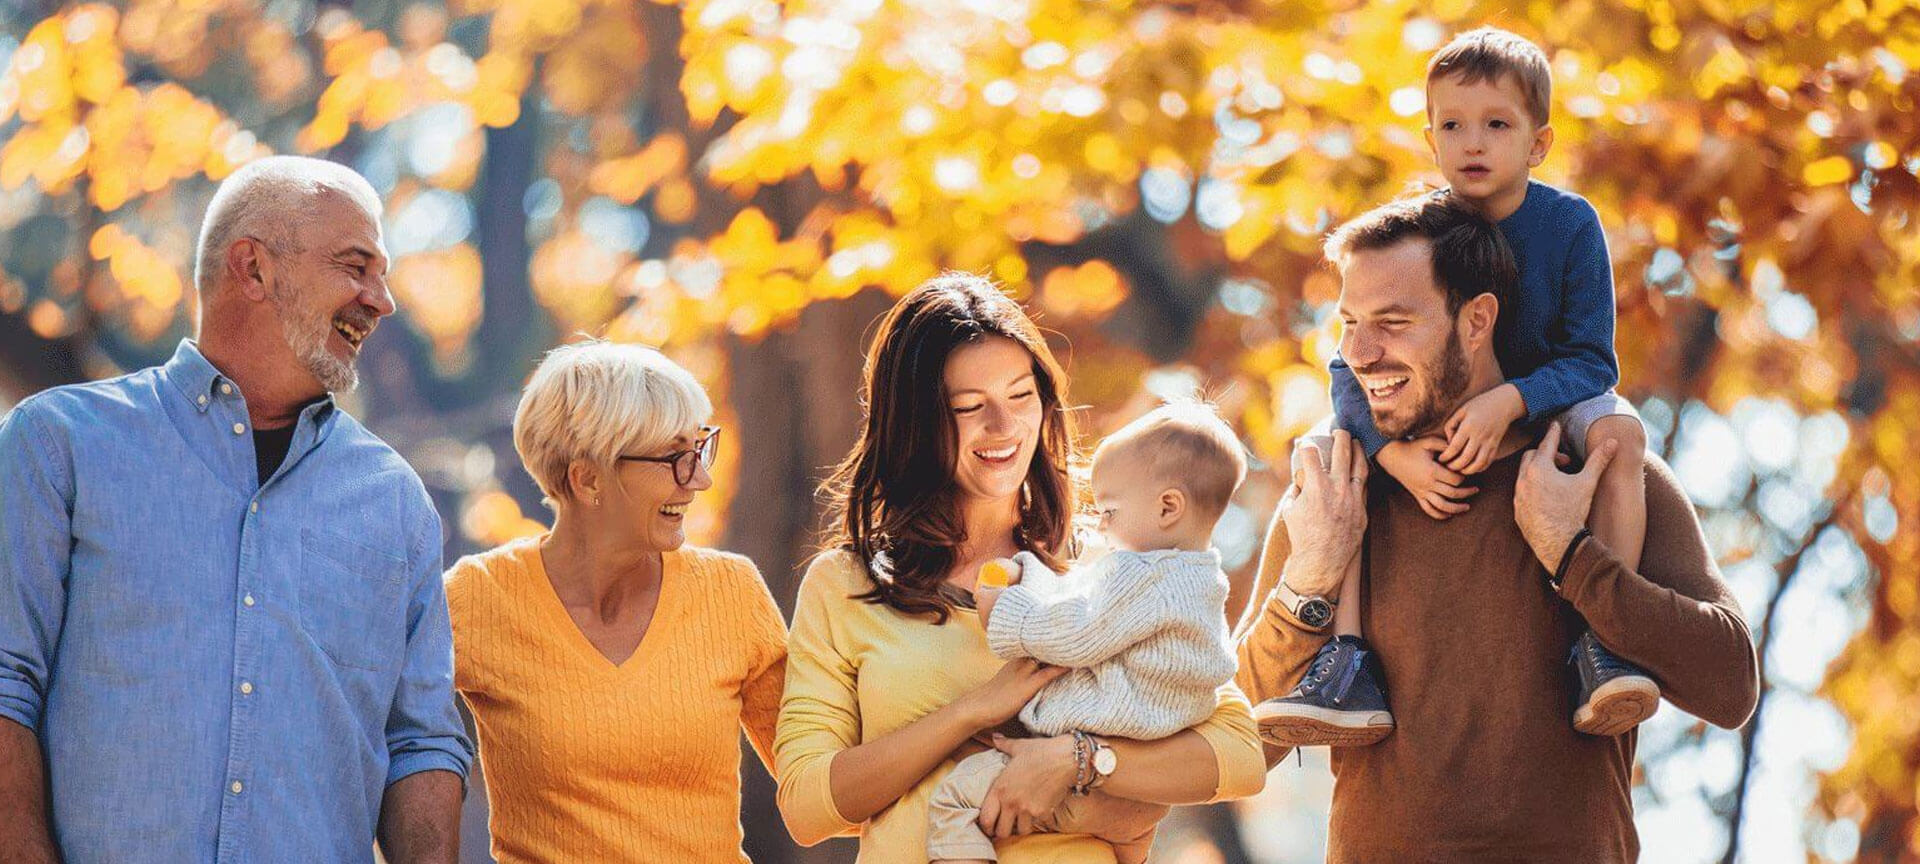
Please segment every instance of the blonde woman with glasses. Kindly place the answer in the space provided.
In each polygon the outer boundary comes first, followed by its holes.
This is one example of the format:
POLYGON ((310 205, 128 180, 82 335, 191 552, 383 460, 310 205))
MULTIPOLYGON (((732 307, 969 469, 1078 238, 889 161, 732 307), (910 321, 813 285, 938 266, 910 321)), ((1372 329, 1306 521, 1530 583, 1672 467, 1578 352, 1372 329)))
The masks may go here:
POLYGON ((709 470, 720 440, 708 397, 691 374, 651 348, 589 340, 554 349, 540 365, 523 392, 514 423, 515 448, 556 514, 551 532, 460 560, 447 575, 447 590, 454 631, 455 686, 473 713, 491 810, 492 853, 501 862, 649 861, 744 862, 740 819, 740 728, 767 765, 784 678, 786 632, 777 608, 753 564, 743 556, 685 546, 684 518, 698 494, 713 485, 709 470))

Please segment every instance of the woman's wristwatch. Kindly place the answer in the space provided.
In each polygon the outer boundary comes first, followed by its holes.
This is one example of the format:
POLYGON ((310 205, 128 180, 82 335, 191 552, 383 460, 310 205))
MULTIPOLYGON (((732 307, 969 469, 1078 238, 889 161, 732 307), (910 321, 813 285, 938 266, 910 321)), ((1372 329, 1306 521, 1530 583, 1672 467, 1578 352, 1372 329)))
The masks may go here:
POLYGON ((1109 745, 1092 735, 1075 729, 1072 733, 1074 739, 1076 770, 1072 792, 1077 795, 1084 795, 1091 790, 1102 786, 1117 767, 1117 752, 1109 745))

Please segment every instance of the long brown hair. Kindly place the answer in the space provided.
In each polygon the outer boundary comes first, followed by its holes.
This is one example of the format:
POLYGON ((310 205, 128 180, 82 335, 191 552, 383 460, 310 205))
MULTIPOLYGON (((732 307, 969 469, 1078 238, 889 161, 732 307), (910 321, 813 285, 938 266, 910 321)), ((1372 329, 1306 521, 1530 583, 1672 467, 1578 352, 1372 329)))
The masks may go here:
POLYGON ((1074 553, 1070 528, 1078 497, 1068 471, 1076 459, 1072 421, 1062 401, 1067 379, 1037 327, 1022 309, 986 277, 949 271, 910 291, 884 316, 866 354, 861 398, 867 412, 859 440, 828 481, 830 532, 827 547, 852 551, 867 568, 875 588, 854 598, 945 623, 953 605, 937 589, 955 562, 956 550, 967 538, 954 479, 958 435, 945 388, 945 364, 956 349, 994 335, 1013 339, 1030 353, 1043 415, 1037 446, 1024 483, 1016 542, 1056 569, 1074 553))

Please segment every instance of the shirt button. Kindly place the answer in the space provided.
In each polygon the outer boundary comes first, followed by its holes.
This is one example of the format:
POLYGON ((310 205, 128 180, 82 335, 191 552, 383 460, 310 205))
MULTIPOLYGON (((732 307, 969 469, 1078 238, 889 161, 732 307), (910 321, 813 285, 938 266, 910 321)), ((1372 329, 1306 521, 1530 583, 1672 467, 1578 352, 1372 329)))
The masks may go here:
POLYGON ((243 597, 243 604, 248 607, 251 607, 255 605, 255 601, 254 596, 249 593, 243 597))
POLYGON ((243 790, 243 785, 240 781, 236 780, 230 784, 229 790, 232 794, 239 795, 243 790))
POLYGON ((220 386, 220 390, 223 395, 232 395, 233 391, 231 385, 227 383, 222 383, 220 386))
POLYGON ((199 406, 204 406, 208 403, 208 399, 206 395, 202 394, 203 395, 198 396, 196 401, 199 406))
POLYGON ((259 509, 259 505, 257 501, 252 501, 249 507, 251 513, 257 513, 259 509))
POLYGON ((236 422, 231 429, 235 435, 239 435, 244 434, 245 430, 244 424, 236 422))
POLYGON ((243 682, 240 685, 239 689, 242 694, 251 694, 253 691, 253 685, 249 682, 243 682))

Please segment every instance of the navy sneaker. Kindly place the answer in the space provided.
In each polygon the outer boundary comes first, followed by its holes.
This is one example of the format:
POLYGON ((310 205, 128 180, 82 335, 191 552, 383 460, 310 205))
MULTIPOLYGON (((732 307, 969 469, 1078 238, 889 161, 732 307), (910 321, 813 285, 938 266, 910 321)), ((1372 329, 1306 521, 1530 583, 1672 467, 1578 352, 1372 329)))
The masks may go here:
POLYGON ((1306 674, 1289 695, 1264 701, 1253 710, 1262 740, 1280 746, 1363 746, 1376 743, 1391 733, 1394 724, 1377 658, 1360 636, 1337 636, 1325 643, 1310 663, 1306 674))
POLYGON ((1633 728, 1653 715, 1658 707, 1660 692, 1658 685, 1643 670, 1617 656, 1603 646, 1591 630, 1587 630, 1574 643, 1569 661, 1578 676, 1579 702, 1573 717, 1576 731, 1595 736, 1614 736, 1633 728))

